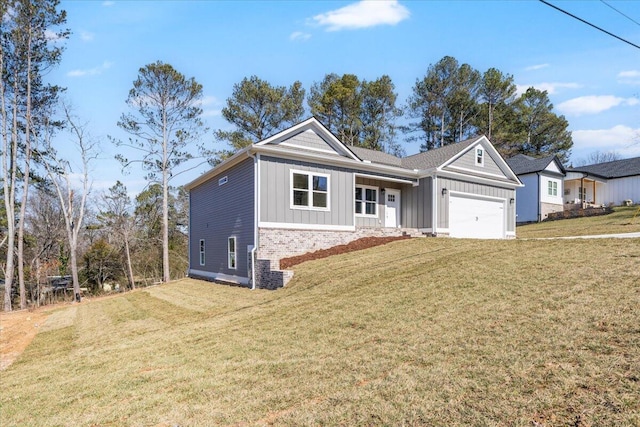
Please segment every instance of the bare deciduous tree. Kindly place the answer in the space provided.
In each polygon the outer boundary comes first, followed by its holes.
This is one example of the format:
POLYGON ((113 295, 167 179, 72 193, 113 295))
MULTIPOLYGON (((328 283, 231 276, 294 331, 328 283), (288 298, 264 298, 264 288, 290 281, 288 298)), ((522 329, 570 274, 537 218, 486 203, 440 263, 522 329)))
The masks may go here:
POLYGON ((80 301, 80 286, 78 272, 77 254, 79 235, 82 228, 87 199, 91 186, 89 175, 90 163, 96 156, 97 143, 90 138, 86 133, 84 125, 79 125, 76 118, 72 116, 69 106, 65 104, 63 108, 67 127, 79 152, 80 160, 80 165, 77 173, 80 177, 80 194, 76 196, 72 175, 76 169, 69 160, 61 159, 53 155, 55 151, 50 138, 47 137, 49 158, 44 162, 48 177, 56 192, 62 209, 70 254, 70 263, 75 297, 76 301, 80 301))

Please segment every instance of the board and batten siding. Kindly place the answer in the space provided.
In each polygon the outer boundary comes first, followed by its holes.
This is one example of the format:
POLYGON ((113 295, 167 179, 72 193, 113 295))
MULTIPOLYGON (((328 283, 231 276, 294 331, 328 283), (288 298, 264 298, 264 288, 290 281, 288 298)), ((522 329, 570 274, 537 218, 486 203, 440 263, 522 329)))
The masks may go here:
POLYGON ((502 177, 507 178, 494 159, 490 156, 489 151, 482 147, 484 150, 484 165, 480 166, 476 165, 476 146, 474 148, 465 153, 451 164, 447 167, 445 167, 445 170, 449 168, 455 172, 455 168, 461 168, 466 170, 475 172, 496 175, 502 177))
POLYGON ((354 173, 341 168, 321 165, 300 161, 264 156, 260 156, 259 164, 260 182, 260 222, 286 224, 297 224, 331 226, 354 226, 354 173), (291 208, 291 170, 329 175, 329 211, 291 208))
POLYGON ((505 207, 507 211, 507 217, 506 232, 515 232, 515 203, 511 204, 509 200, 515 197, 515 190, 470 182, 446 178, 438 178, 437 183, 438 210, 437 220, 438 228, 449 229, 449 211, 448 213, 449 206, 448 199, 450 194, 442 195, 442 189, 447 187, 448 193, 452 191, 466 193, 473 195, 490 197, 504 199, 506 200, 505 207))
POLYGON ((432 206, 431 202, 432 198, 432 177, 426 177, 419 180, 419 186, 405 186, 403 193, 402 191, 401 210, 402 226, 406 228, 427 229, 432 227, 432 216, 431 214, 432 206))
POLYGON ((220 173, 190 191, 190 215, 191 221, 189 230, 190 238, 190 269, 212 273, 220 273, 244 278, 248 278, 248 266, 247 247, 254 244, 254 160, 249 158, 234 167, 220 173), (236 269, 228 269, 228 237, 236 236, 236 269), (205 239, 205 265, 201 266, 199 261, 199 243, 201 239, 205 239), (220 185, 220 179, 226 177, 226 183, 220 185))
MULTIPOLYGON (((627 177, 610 179, 602 186, 602 192, 596 203, 612 204, 617 206, 623 204, 625 200, 632 200, 632 202, 636 204, 640 203, 640 175, 627 177)), ((599 185, 597 188, 600 189, 599 185)))

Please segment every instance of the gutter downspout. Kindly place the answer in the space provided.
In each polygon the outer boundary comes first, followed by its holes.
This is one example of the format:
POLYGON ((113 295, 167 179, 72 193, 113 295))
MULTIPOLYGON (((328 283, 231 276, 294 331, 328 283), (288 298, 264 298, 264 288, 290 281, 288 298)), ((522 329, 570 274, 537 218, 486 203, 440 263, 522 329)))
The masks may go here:
POLYGON ((256 255, 259 244, 258 240, 259 238, 258 228, 259 218, 259 181, 258 177, 259 171, 259 154, 253 154, 249 151, 247 151, 248 156, 254 159, 254 244, 251 253, 251 270, 252 274, 251 281, 251 290, 256 290, 256 255))

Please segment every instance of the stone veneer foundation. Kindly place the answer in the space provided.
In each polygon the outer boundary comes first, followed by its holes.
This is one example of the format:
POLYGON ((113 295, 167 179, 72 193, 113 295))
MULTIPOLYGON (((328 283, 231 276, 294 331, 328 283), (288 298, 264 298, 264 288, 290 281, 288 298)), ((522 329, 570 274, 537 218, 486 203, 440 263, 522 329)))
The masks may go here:
POLYGON ((399 236, 406 234, 417 237, 423 235, 417 229, 384 228, 368 228, 362 227, 352 231, 299 230, 291 229, 281 229, 259 228, 259 244, 256 263, 256 287, 264 289, 276 289, 286 285, 293 276, 293 272, 288 270, 280 270, 279 259, 303 254, 344 244, 365 237, 376 237, 399 236))

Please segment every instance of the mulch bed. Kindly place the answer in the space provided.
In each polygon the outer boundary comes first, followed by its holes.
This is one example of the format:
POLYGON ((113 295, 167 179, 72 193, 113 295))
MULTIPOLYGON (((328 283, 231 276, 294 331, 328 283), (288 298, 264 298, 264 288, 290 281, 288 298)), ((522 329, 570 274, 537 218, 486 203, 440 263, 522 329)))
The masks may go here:
POLYGON ((325 258, 333 255, 337 255, 359 250, 365 249, 385 244, 393 241, 411 238, 412 237, 408 235, 401 236, 377 237, 367 237, 359 239, 343 245, 334 246, 334 247, 296 256, 280 259, 280 269, 285 270, 290 268, 295 265, 308 261, 325 258))

